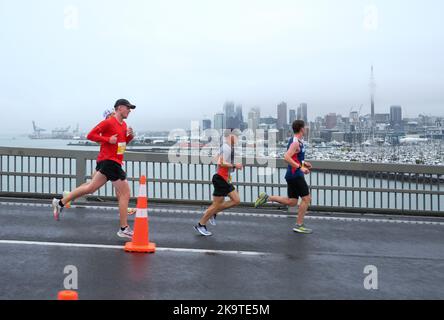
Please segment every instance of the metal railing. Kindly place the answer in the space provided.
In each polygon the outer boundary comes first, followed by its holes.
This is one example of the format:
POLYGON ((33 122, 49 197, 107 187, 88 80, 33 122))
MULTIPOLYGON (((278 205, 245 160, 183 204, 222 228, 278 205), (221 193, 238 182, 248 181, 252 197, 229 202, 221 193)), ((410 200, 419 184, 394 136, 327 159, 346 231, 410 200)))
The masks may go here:
MULTIPOLYGON (((351 212, 442 215, 444 206, 444 166, 433 166, 324 161, 312 161, 313 171, 305 177, 311 189, 312 201, 311 210, 351 212)), ((91 179, 95 166, 97 152, 64 150, 0 147, 0 197, 50 198, 60 194, 65 190, 72 190, 77 186, 91 179)), ((167 154, 128 152, 125 156, 125 168, 133 197, 137 196, 138 180, 141 175, 147 175, 147 193, 150 201, 208 203, 212 197, 212 188, 211 179, 217 167, 211 164, 192 163, 192 156, 187 156, 188 163, 169 163, 167 154)), ((244 169, 233 174, 233 181, 239 193, 243 205, 251 204, 262 191, 277 195, 287 195, 286 183, 284 178, 287 165, 282 159, 277 160, 274 168, 267 167, 261 159, 244 159, 244 169)), ((92 196, 107 199, 116 195, 109 182, 92 196)))

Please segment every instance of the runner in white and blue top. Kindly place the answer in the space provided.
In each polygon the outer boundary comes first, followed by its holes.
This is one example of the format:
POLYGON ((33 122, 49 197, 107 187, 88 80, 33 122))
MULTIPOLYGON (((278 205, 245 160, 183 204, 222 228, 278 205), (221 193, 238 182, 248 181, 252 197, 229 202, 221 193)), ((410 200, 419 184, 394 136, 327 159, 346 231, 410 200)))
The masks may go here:
POLYGON ((305 145, 303 139, 305 131, 305 123, 301 120, 296 120, 292 125, 294 133, 294 136, 290 138, 287 146, 287 150, 284 159, 288 164, 288 166, 285 178, 287 182, 287 197, 275 196, 270 196, 265 193, 261 193, 255 203, 255 207, 259 207, 269 201, 278 203, 293 207, 298 205, 298 199, 301 198, 302 200, 299 206, 297 221, 296 225, 292 230, 298 233, 312 233, 312 230, 304 226, 304 218, 311 200, 309 188, 305 180, 305 175, 310 173, 312 167, 311 163, 305 161, 305 145))
POLYGON ((287 146, 287 150, 291 148, 289 147, 294 143, 298 143, 299 145, 299 153, 295 153, 292 157, 292 159, 301 167, 297 168, 293 167, 289 163, 288 166, 285 178, 287 181, 293 179, 297 177, 304 177, 304 173, 301 170, 302 165, 304 164, 305 156, 305 148, 304 141, 299 139, 295 136, 294 136, 290 138, 287 146))
POLYGON ((237 135, 230 130, 228 128, 224 135, 224 141, 219 151, 217 171, 212 178, 212 183, 214 188, 212 205, 207 209, 198 223, 193 228, 203 236, 211 236, 212 234, 206 227, 206 223, 209 221, 211 225, 216 226, 216 215, 224 210, 225 210, 239 205, 240 201, 239 195, 232 183, 232 178, 231 173, 235 170, 242 170, 242 164, 234 162, 234 148, 238 140, 237 135), (225 197, 229 197, 230 201, 225 201, 225 197))

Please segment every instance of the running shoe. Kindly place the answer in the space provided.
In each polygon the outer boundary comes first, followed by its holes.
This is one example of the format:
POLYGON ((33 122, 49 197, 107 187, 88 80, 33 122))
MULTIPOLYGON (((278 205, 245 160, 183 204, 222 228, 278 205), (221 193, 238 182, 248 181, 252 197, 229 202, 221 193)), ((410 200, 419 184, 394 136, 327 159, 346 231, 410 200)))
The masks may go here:
POLYGON ((296 224, 296 225, 293 229, 294 232, 307 234, 311 234, 313 232, 312 229, 306 228, 304 224, 300 225, 296 224))
POLYGON ((216 220, 217 214, 213 215, 209 220, 210 224, 214 226, 216 226, 216 220))
POLYGON ((133 235, 133 232, 129 226, 128 226, 123 230, 122 231, 121 227, 117 233, 118 236, 122 238, 127 238, 132 239, 133 235))
POLYGON ((63 209, 64 208, 60 206, 59 203, 60 200, 55 198, 52 201, 53 213, 54 219, 57 221, 61 220, 60 219, 60 213, 61 213, 63 209))
MULTIPOLYGON (((73 201, 70 201, 66 203, 64 207, 68 209, 69 208, 71 208, 71 202, 73 201)), ((64 191, 63 194, 63 198, 67 197, 70 193, 69 191, 64 191)))
POLYGON ((269 196, 265 193, 261 193, 256 201, 254 207, 255 205, 255 208, 259 207, 265 204, 268 200, 269 196))
POLYGON ((197 231, 202 235, 205 236, 210 236, 213 234, 209 231, 208 231, 205 225, 198 225, 200 224, 196 225, 195 224, 194 229, 197 231))
MULTIPOLYGON (((137 212, 137 208, 129 208, 127 209, 127 213, 129 216, 133 215, 137 212)), ((120 212, 118 211, 117 212, 117 213, 120 217, 120 212)))

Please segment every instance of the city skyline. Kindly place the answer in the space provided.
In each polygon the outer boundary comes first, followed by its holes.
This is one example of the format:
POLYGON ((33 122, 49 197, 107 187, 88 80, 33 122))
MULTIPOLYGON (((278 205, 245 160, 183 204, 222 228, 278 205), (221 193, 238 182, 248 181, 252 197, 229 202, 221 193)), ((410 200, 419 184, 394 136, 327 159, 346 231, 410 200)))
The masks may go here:
MULTIPOLYGON (((265 133, 274 130, 277 134, 278 141, 283 142, 292 134, 291 124, 295 120, 303 120, 306 124, 306 132, 305 137, 319 144, 326 143, 333 143, 337 145, 343 145, 343 143, 357 144, 372 144, 376 143, 385 145, 398 144, 405 139, 416 142, 431 139, 443 139, 444 133, 444 117, 420 114, 415 117, 404 117, 402 106, 393 105, 383 113, 375 113, 372 107, 369 113, 362 113, 362 105, 358 110, 350 109, 349 114, 344 115, 334 112, 330 112, 324 115, 317 116, 311 121, 307 120, 309 107, 307 103, 302 103, 295 109, 289 109, 285 101, 280 102, 276 107, 276 115, 261 117, 261 111, 259 107, 254 107, 249 110, 245 122, 243 121, 242 106, 238 106, 234 114, 234 101, 224 103, 223 112, 215 114, 213 128, 209 120, 203 119, 200 128, 204 130, 212 128, 221 132, 224 129, 238 129, 242 132, 246 129, 255 131, 260 128, 265 133)), ((370 87, 371 104, 374 100, 373 82, 373 75, 370 87)))
MULTIPOLYGON (((331 113, 327 107, 325 113, 313 114, 311 107, 309 112, 307 112, 307 102, 297 102, 290 104, 282 100, 279 103, 272 107, 263 108, 257 105, 250 107, 245 107, 240 103, 234 104, 233 99, 223 102, 222 107, 214 108, 214 113, 209 117, 210 110, 207 107, 201 118, 197 119, 194 118, 188 121, 184 121, 182 128, 186 128, 190 126, 191 121, 196 121, 211 120, 211 127, 213 127, 214 121, 214 116, 219 114, 224 116, 223 126, 227 128, 227 117, 224 109, 227 104, 233 104, 230 112, 230 116, 234 116, 238 112, 237 108, 241 109, 244 122, 248 125, 248 113, 254 109, 258 109, 260 114, 264 117, 270 117, 278 119, 276 108, 284 102, 286 110, 286 118, 290 119, 293 110, 295 113, 295 118, 304 120, 306 123, 313 122, 318 117, 324 117, 331 113)), ((385 106, 381 106, 375 108, 375 116, 390 115, 390 111, 393 106, 398 106, 402 107, 402 119, 415 119, 422 115, 432 117, 444 118, 444 107, 441 112, 433 113, 423 112, 419 109, 414 112, 410 112, 406 111, 405 107, 395 103, 385 106)), ((364 109, 365 103, 360 106, 352 106, 350 110, 361 109, 359 116, 371 116, 371 102, 375 100, 369 99, 368 106, 369 110, 364 109)), ((73 122, 68 120, 61 125, 51 126, 47 127, 48 130, 65 128, 69 126, 72 130, 82 121, 73 122)), ((10 133, 24 134, 32 131, 32 122, 37 122, 40 126, 44 121, 39 121, 33 119, 26 129, 13 131, 10 133)), ((173 126, 164 125, 152 130, 155 131, 166 131, 178 128, 173 126)), ((333 112, 337 115, 347 117, 351 115, 346 106, 341 112, 333 112)), ((80 125, 80 130, 85 131, 89 129, 80 125)), ((0 130, 0 134, 4 134, 8 132, 0 130)), ((104 109, 112 110, 112 106, 104 109)), ((141 127, 140 130, 146 130, 146 128, 141 127)), ((100 115, 96 116, 100 121, 100 115)), ((291 123, 289 120, 285 123, 291 123)), ((130 115, 132 118, 134 115, 130 115)))
MULTIPOLYGON (((360 119, 367 119, 372 120, 371 113, 364 113, 356 111, 352 108, 349 113, 329 112, 322 114, 313 115, 308 119, 307 115, 308 103, 300 103, 299 106, 289 107, 284 100, 275 107, 275 114, 263 113, 261 108, 257 106, 243 110, 242 105, 236 105, 236 111, 230 112, 234 108, 230 108, 229 115, 232 116, 231 121, 235 120, 233 116, 240 116, 243 122, 234 122, 235 124, 226 121, 230 118, 226 115, 225 107, 229 104, 235 105, 233 101, 226 101, 221 108, 211 116, 206 115, 200 119, 193 119, 198 121, 202 130, 211 129, 241 128, 243 130, 253 128, 257 129, 262 124, 267 124, 267 127, 275 128, 279 127, 278 120, 279 116, 278 112, 279 106, 283 104, 286 110, 285 120, 286 128, 290 128, 292 121, 292 115, 294 112, 294 120, 304 120, 307 125, 316 122, 320 119, 324 120, 328 123, 333 120, 333 124, 327 124, 327 129, 331 129, 335 127, 337 118, 346 119, 350 119, 350 121, 357 121, 360 119), (242 123, 246 126, 241 127, 242 123)), ((419 112, 417 115, 405 115, 403 107, 398 105, 390 105, 382 112, 375 112, 374 125, 384 123, 392 125, 394 122, 398 124, 411 120, 417 120, 422 117, 436 118, 440 120, 440 124, 444 124, 444 117, 437 114, 428 114, 419 112)), ((68 126, 63 127, 58 126, 45 128, 44 131, 58 130, 62 131, 68 128, 68 126)), ((163 128, 155 130, 148 130, 148 128, 138 128, 142 131, 162 131, 166 132, 171 129, 163 128)), ((79 128, 71 125, 69 129, 74 132, 79 131, 79 128)), ((30 131, 18 132, 20 134, 25 134, 32 131, 32 125, 30 131)), ((188 130, 190 124, 186 124, 182 129, 188 130)), ((80 128, 80 133, 85 131, 80 128)), ((42 126, 37 126, 38 130, 42 126)))
MULTIPOLYGON (((387 119, 387 123, 392 122, 392 113, 393 109, 399 109, 400 111, 398 117, 400 121, 407 119, 415 119, 422 116, 444 118, 444 115, 434 114, 428 114, 423 112, 419 112, 415 115, 405 115, 403 107, 399 105, 391 105, 389 106, 381 112, 375 112, 372 116, 371 112, 362 112, 362 107, 357 111, 352 107, 348 113, 330 112, 323 114, 312 115, 310 119, 308 117, 308 103, 300 103, 299 106, 292 107, 288 106, 286 102, 282 101, 276 106, 278 111, 273 114, 263 113, 261 108, 257 106, 249 108, 245 113, 247 115, 245 123, 248 123, 248 119, 250 119, 250 113, 253 112, 259 114, 258 119, 271 117, 278 121, 279 115, 279 108, 282 107, 284 111, 280 114, 285 114, 283 123, 289 124, 298 119, 303 120, 307 123, 313 122, 319 117, 323 118, 329 115, 333 115, 341 117, 351 117, 355 116, 360 117, 369 117, 373 123, 384 122, 383 119, 387 119)), ((220 115, 227 119, 227 116, 223 109, 215 113, 215 115, 220 115)), ((199 120, 203 121, 210 120, 210 116, 205 116, 199 120)), ((230 101, 224 104, 224 108, 229 103, 234 105, 234 102, 230 101)), ((241 115, 244 119, 243 115, 242 106, 240 106, 241 110, 241 115)), ((225 127, 230 127, 225 120, 225 127)), ((229 112, 230 116, 233 114, 229 112)))

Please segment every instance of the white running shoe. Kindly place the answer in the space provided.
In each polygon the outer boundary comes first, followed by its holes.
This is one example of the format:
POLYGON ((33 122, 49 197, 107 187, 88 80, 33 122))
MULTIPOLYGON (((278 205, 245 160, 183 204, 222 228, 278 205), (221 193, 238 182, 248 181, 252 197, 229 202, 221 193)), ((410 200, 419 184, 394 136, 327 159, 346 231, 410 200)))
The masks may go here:
POLYGON ((216 220, 217 214, 213 215, 209 220, 210 224, 214 226, 216 226, 216 220))
POLYGON ((313 230, 306 227, 305 226, 304 224, 300 225, 296 224, 296 225, 293 229, 294 232, 306 234, 310 234, 314 231, 313 230))
POLYGON ((60 206, 59 203, 60 200, 55 198, 52 201, 53 213, 54 219, 57 221, 61 220, 60 219, 60 213, 61 213, 63 209, 64 208, 60 206))
POLYGON ((133 232, 129 226, 128 226, 123 230, 122 231, 121 227, 117 233, 118 236, 122 238, 127 238, 132 239, 133 235, 133 232))
MULTIPOLYGON (((72 207, 71 206, 72 201, 70 201, 66 203, 64 207, 68 209, 72 207)), ((63 198, 67 197, 70 193, 69 191, 64 191, 63 194, 63 198)))
POLYGON ((198 224, 199 225, 195 225, 194 228, 197 231, 202 235, 205 236, 210 236, 213 234, 209 231, 208 231, 205 225, 201 226, 198 224))

